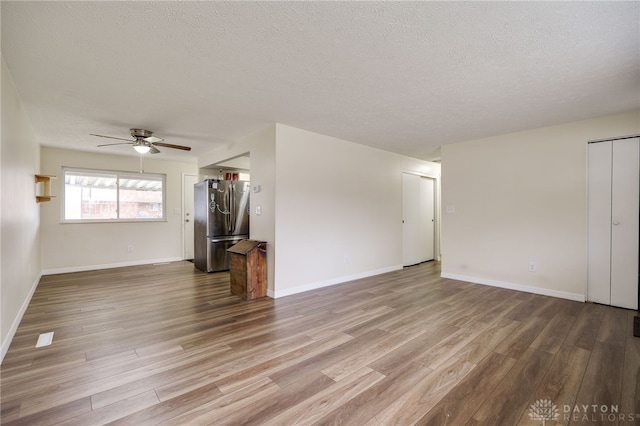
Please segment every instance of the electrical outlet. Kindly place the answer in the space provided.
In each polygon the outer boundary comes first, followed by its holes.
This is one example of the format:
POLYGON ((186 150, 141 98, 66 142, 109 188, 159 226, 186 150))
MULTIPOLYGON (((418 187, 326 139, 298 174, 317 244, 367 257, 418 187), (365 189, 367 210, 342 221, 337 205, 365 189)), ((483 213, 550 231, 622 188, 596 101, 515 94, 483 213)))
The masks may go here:
POLYGON ((127 251, 129 252, 133 252, 134 248, 133 245, 129 244, 127 247, 127 251))
POLYGON ((530 261, 528 265, 528 271, 531 272, 537 272, 537 266, 536 262, 530 261))

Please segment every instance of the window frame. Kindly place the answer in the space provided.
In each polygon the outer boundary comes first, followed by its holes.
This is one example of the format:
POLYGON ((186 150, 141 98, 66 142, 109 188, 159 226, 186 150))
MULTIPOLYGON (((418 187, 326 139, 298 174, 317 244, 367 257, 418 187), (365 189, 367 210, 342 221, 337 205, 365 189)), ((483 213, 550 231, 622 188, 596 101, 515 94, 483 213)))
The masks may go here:
POLYGON ((129 223, 152 222, 167 222, 166 195, 167 188, 166 185, 166 174, 158 173, 153 173, 124 171, 84 168, 63 166, 61 183, 62 187, 61 192, 61 223, 67 224, 106 223, 129 223), (75 173, 102 175, 114 175, 116 179, 115 185, 116 193, 116 218, 112 219, 101 218, 97 219, 68 219, 65 217, 66 209, 66 192, 67 188, 66 181, 66 176, 68 172, 75 173), (158 218, 147 218, 143 217, 129 218, 120 218, 121 210, 121 199, 120 195, 121 187, 120 183, 121 179, 136 179, 134 178, 142 179, 149 178, 153 180, 160 180, 162 185, 162 208, 158 209, 163 215, 158 218))

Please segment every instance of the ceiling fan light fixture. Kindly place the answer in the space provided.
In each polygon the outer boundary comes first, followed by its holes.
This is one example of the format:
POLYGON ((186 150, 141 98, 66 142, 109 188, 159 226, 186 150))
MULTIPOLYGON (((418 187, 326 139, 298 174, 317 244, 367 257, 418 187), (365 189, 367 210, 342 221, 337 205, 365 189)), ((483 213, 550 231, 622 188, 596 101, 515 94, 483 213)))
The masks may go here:
POLYGON ((149 145, 142 143, 135 143, 133 146, 136 151, 141 154, 145 154, 149 152, 151 147, 149 145))
POLYGON ((132 145, 138 154, 158 154, 160 151, 157 146, 187 151, 191 151, 191 147, 166 143, 163 143, 164 139, 154 136, 152 131, 141 129, 132 128, 130 130, 133 140, 116 137, 97 134, 91 134, 89 135, 105 138, 125 141, 123 142, 106 144, 100 144, 96 146, 101 147, 115 145, 132 145))

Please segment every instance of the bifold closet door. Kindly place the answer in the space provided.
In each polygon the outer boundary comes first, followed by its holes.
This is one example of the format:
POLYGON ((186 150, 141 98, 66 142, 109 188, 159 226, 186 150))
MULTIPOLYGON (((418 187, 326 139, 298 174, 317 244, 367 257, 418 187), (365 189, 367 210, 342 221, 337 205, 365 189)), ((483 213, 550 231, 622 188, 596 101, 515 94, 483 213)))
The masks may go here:
POLYGON ((594 143, 588 144, 588 290, 588 301, 610 305, 611 300, 610 284, 611 274, 611 192, 612 170, 612 141, 594 143))
POLYGON ((589 144, 588 163, 588 300, 599 303, 633 309, 638 309, 638 280, 640 192, 640 138, 630 138, 589 144))
POLYGON ((638 309, 638 269, 639 247, 638 243, 639 231, 639 215, 640 183, 639 138, 613 141, 612 175, 611 252, 611 305, 634 309, 638 309))

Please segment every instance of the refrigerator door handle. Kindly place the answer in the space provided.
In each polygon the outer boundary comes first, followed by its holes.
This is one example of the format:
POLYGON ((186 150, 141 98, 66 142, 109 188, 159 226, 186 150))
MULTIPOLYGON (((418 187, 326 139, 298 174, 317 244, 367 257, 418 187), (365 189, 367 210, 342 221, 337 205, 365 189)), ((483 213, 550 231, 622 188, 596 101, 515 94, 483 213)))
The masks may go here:
POLYGON ((237 217, 238 211, 237 213, 236 198, 236 187, 235 183, 232 183, 232 188, 231 192, 232 200, 231 206, 232 212, 232 234, 236 234, 236 225, 237 217))
POLYGON ((235 215, 233 209, 233 186, 231 183, 229 186, 229 194, 228 192, 229 198, 229 205, 228 209, 230 213, 229 223, 228 230, 231 235, 233 232, 233 224, 235 215))

